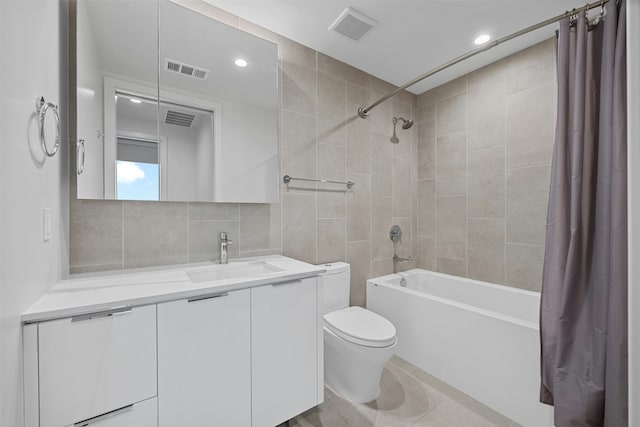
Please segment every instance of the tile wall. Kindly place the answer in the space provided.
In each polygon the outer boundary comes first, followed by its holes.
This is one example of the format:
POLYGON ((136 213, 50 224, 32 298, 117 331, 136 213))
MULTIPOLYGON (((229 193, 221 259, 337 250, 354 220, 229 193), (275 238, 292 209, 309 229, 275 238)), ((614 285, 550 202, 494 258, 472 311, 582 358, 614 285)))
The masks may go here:
POLYGON ((541 283, 549 184, 556 110, 555 41, 550 39, 420 95, 418 99, 418 130, 417 201, 417 250, 419 267, 510 286, 539 291, 541 283))
POLYGON ((363 106, 392 90, 393 86, 339 61, 200 2, 183 0, 219 20, 277 43, 279 47, 281 84, 280 157, 281 173, 297 177, 355 181, 355 185, 350 192, 335 191, 339 187, 292 184, 281 188, 281 202, 274 204, 230 204, 159 202, 128 202, 75 199, 75 175, 71 173, 70 232, 70 273, 76 273, 219 259, 218 232, 227 231, 234 243, 230 248, 230 257, 280 253, 312 263, 343 261, 351 263, 352 286, 351 293, 352 304, 365 305, 365 279, 392 272, 392 246, 387 234, 392 224, 399 224, 404 232, 403 241, 398 247, 399 256, 415 256, 414 238, 417 212, 413 198, 417 181, 417 125, 409 130, 398 130, 400 145, 390 144, 393 115, 414 118, 417 96, 404 91, 375 109, 366 121, 356 117, 357 107, 363 106))

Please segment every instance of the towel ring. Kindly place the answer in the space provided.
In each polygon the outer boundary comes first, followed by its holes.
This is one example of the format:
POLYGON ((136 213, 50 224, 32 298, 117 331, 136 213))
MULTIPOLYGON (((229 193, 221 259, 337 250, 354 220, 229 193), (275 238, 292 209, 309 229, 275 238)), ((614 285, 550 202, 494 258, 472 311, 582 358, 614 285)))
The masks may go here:
POLYGON ((40 143, 43 150, 48 157, 53 157, 58 151, 60 144, 60 121, 58 109, 58 106, 50 102, 46 102, 44 97, 41 96, 36 99, 36 108, 38 113, 39 123, 38 121, 40 143), (44 126, 46 115, 50 108, 53 113, 56 124, 56 134, 55 143, 51 152, 47 147, 44 126))

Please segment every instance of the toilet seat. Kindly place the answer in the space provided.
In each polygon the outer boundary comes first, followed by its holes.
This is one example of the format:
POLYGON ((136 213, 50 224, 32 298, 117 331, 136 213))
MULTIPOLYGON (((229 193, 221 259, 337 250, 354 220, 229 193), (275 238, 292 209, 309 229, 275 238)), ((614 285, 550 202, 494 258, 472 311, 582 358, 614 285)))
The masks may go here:
POLYGON ((360 307, 355 306, 334 311, 324 315, 324 321, 325 327, 336 335, 352 343, 369 347, 383 348, 396 344, 396 330, 392 323, 383 317, 375 313, 360 307))

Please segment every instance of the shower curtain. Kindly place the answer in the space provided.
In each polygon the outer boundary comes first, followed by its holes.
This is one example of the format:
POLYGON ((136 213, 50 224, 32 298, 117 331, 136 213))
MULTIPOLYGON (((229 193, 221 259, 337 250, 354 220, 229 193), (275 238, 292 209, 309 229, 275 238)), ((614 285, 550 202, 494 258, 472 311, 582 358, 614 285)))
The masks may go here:
POLYGON ((626 93, 625 1, 607 3, 607 13, 603 21, 591 27, 582 13, 573 24, 567 19, 561 22, 558 38, 558 110, 548 213, 540 319, 541 349, 541 401, 554 406, 555 426, 593 426, 622 427, 628 425, 627 356, 627 270, 626 93))

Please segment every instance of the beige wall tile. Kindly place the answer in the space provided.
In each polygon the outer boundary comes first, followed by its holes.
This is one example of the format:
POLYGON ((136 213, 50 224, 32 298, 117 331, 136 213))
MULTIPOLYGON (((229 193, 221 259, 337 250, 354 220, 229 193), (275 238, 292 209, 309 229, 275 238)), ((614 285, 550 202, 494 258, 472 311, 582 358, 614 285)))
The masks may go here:
POLYGON ((371 77, 366 73, 342 62, 321 53, 317 53, 318 69, 320 71, 334 76, 356 85, 369 89, 370 85, 371 77))
POLYGON ((504 147, 496 147, 483 150, 468 152, 468 214, 470 217, 493 218, 505 218, 505 162, 504 147))
POLYGON ((240 205, 236 203, 189 203, 189 210, 188 214, 190 220, 238 220, 240 212, 239 214, 240 205))
MULTIPOLYGON (((323 144, 317 144, 317 175, 319 179, 341 181, 345 181, 345 148, 323 144)), ((339 186, 331 184, 324 184, 318 188, 325 189, 342 189, 342 186, 339 186)))
MULTIPOLYGON (((376 132, 384 134, 391 138, 393 130, 393 125, 392 121, 393 115, 393 104, 391 101, 387 101, 380 104, 370 111, 368 119, 371 124, 371 129, 376 132)), ((375 92, 371 92, 371 97, 375 100, 382 96, 382 94, 375 92)))
POLYGON ((372 132, 371 136, 372 150, 372 191, 374 195, 387 196, 392 196, 392 176, 393 162, 392 158, 393 148, 388 136, 377 132, 372 132))
POLYGON ((554 135, 554 83, 548 83, 534 88, 521 91, 507 97, 506 114, 507 168, 527 167, 551 163, 554 135))
POLYGON ((314 68, 309 67, 285 60, 282 69, 282 88, 283 92, 282 108, 289 111, 293 111, 310 115, 315 115, 316 111, 316 73, 314 68))
POLYGON ((472 88, 475 88, 488 85, 492 86, 498 83, 502 83, 503 90, 499 95, 504 97, 504 82, 506 77, 507 65, 506 61, 500 60, 472 72, 468 76, 468 87, 470 92, 472 88))
POLYGON ((435 180, 423 180, 418 182, 417 189, 418 193, 417 234, 421 236, 428 236, 435 237, 436 223, 436 205, 435 180))
MULTIPOLYGON (((316 121, 311 117, 292 112, 284 111, 282 114, 281 133, 281 154, 282 175, 287 174, 291 176, 303 178, 316 178, 316 146, 315 131, 316 121)), ((300 184, 295 183, 296 186, 300 184)))
POLYGON ((371 278, 379 277, 390 274, 392 274, 393 270, 393 262, 391 258, 386 259, 374 260, 371 263, 371 278))
POLYGON ((355 241, 370 240, 371 210, 371 175, 348 173, 346 178, 356 183, 346 195, 347 205, 347 241, 355 241))
POLYGON ((511 94, 549 82, 553 82, 556 76, 556 63, 555 58, 551 57, 543 61, 538 61, 526 66, 521 67, 510 71, 507 76, 506 83, 506 93, 511 94))
POLYGON ((371 90, 378 93, 385 95, 395 90, 397 86, 376 77, 371 77, 371 90))
POLYGON ((346 193, 342 190, 338 190, 336 191, 321 191, 317 193, 317 214, 318 218, 346 218, 346 193))
POLYGON ((410 217, 412 212, 411 193, 411 174, 410 170, 411 162, 407 159, 393 158, 393 168, 392 172, 393 178, 393 215, 396 217, 410 217))
MULTIPOLYGON (((368 106, 370 102, 370 90, 364 87, 352 83, 346 82, 346 97, 347 103, 364 107, 368 106)), ((352 111, 350 108, 346 113, 347 117, 351 117, 357 113, 357 107, 355 111, 352 111)))
POLYGON ((431 271, 435 270, 436 259, 435 254, 435 238, 431 237, 421 236, 417 236, 417 268, 426 269, 431 271))
POLYGON ((430 90, 418 96, 417 105, 420 108, 425 106, 461 93, 465 91, 467 87, 467 76, 465 75, 430 90))
POLYGON ((238 247, 240 252, 274 249, 280 250, 282 245, 281 236, 281 207, 279 203, 272 204, 240 204, 240 211, 239 238, 238 247))
POLYGON ((469 151, 498 146, 504 146, 505 142, 505 122, 506 118, 505 95, 505 84, 504 79, 496 79, 491 83, 483 84, 479 84, 469 90, 468 101, 468 147, 469 151))
POLYGON ((152 218, 163 217, 178 217, 186 219, 188 215, 188 204, 179 202, 160 202, 138 201, 123 201, 123 213, 124 217, 148 217, 152 218))
POLYGON ((316 199, 315 194, 310 195, 304 194, 281 194, 282 203, 283 227, 283 240, 282 245, 283 255, 292 257, 315 265, 317 256, 316 249, 317 245, 316 222, 316 199))
POLYGON ((423 123, 431 120, 435 120, 435 104, 430 104, 428 105, 418 109, 417 117, 416 119, 416 123, 423 123))
POLYGON ((124 267, 121 261, 120 263, 110 264, 87 265, 85 266, 70 266, 69 271, 70 274, 79 274, 99 272, 120 270, 124 267))
POLYGON ((318 115, 317 118, 317 140, 324 143, 336 145, 344 147, 346 140, 346 84, 344 81, 326 74, 319 72, 317 76, 318 115))
POLYGON ((437 197, 437 229, 436 233, 437 249, 437 256, 447 258, 465 259, 466 255, 466 199, 463 195, 453 197, 437 197))
POLYGON ((389 237, 389 231, 392 225, 392 197, 378 197, 374 196, 372 199, 372 227, 371 250, 373 260, 382 259, 390 259, 392 256, 392 243, 389 237))
POLYGON ((350 301, 350 305, 355 305, 364 307, 366 302, 366 280, 371 277, 371 256, 370 241, 356 241, 352 242, 347 242, 347 261, 351 267, 351 278, 350 301))
POLYGON ((347 124, 347 171, 359 173, 371 173, 371 153, 370 130, 370 124, 369 120, 362 119, 358 119, 351 121, 347 124))
POLYGON ((69 262, 71 267, 77 267, 89 265, 122 263, 123 257, 123 221, 121 215, 89 216, 72 216, 70 220, 69 253, 69 262))
POLYGON ((524 67, 536 64, 545 61, 545 60, 554 58, 555 54, 555 36, 528 48, 520 51, 504 59, 507 67, 507 72, 509 72, 524 67))
POLYGON ((435 178, 436 168, 436 152, 435 148, 436 144, 435 129, 436 125, 436 121, 429 121, 418 125, 418 179, 428 179, 435 178))
MULTIPOLYGON (((185 263, 188 259, 188 221, 186 216, 163 216, 159 215, 147 216, 130 216, 124 215, 124 251, 123 264, 124 268, 185 263)), ((188 205, 184 204, 185 210, 188 205)))
POLYGON ((506 189, 507 205, 507 242, 514 243, 544 244, 546 233, 546 224, 551 166, 539 166, 527 168, 507 170, 507 185, 506 189))
POLYGON ((436 103, 436 136, 444 136, 456 132, 465 130, 467 121, 467 105, 466 94, 462 94, 445 99, 436 103))
POLYGON ((345 219, 317 219, 318 245, 318 254, 316 264, 338 261, 346 261, 346 252, 345 219))
POLYGON ((466 263, 464 259, 457 259, 438 257, 436 260, 436 271, 439 272, 456 276, 466 277, 466 263))
POLYGON ((492 283, 501 284, 505 282, 505 219, 486 219, 468 218, 468 277, 492 283))
POLYGON ((227 250, 229 259, 237 258, 239 253, 238 241, 240 236, 239 229, 239 221, 189 221, 189 262, 216 261, 220 261, 220 233, 224 232, 228 233, 229 238, 233 243, 228 246, 227 250))
POLYGON ((507 261, 506 283, 510 286, 533 291, 540 292, 541 288, 544 259, 544 246, 540 245, 528 245, 507 243, 506 247, 507 261))
POLYGON ((438 196, 466 195, 466 157, 467 153, 466 144, 466 132, 459 132, 441 137, 437 138, 437 169, 436 184, 438 196))

